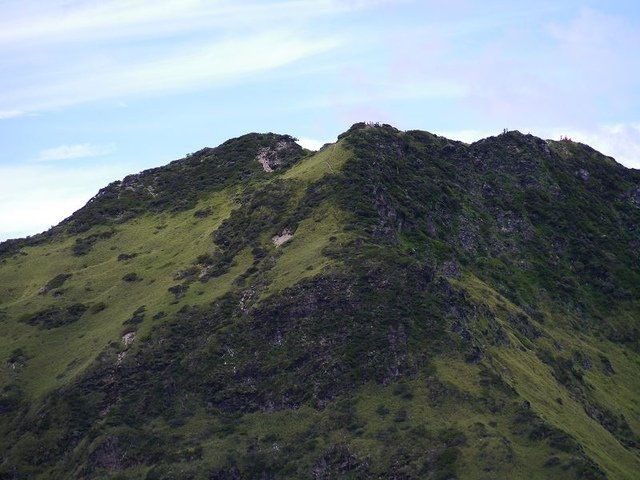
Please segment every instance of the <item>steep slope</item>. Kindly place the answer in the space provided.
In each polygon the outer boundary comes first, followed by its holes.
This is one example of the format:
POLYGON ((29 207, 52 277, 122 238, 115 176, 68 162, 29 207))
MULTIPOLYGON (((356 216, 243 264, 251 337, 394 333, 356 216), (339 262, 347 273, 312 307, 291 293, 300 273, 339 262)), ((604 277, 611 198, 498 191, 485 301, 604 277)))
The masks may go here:
POLYGON ((108 186, 82 209, 45 234, 0 244, 0 422, 1 478, 469 478, 634 478, 640 469, 640 295, 640 174, 579 143, 546 141, 513 131, 469 145, 418 131, 401 132, 389 126, 357 124, 319 152, 303 151, 290 136, 250 134, 108 186))

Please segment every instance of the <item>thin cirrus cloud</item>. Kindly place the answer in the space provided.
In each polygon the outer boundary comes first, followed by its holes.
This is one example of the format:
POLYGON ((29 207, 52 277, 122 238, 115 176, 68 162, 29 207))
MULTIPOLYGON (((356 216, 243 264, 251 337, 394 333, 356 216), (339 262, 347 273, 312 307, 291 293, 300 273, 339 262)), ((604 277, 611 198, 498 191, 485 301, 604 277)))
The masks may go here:
POLYGON ((220 83, 255 73, 277 68, 296 61, 337 47, 340 43, 340 38, 307 39, 294 33, 282 32, 270 32, 242 38, 230 38, 201 47, 189 49, 174 56, 136 65, 132 65, 123 72, 115 71, 108 72, 110 78, 103 83, 115 82, 120 90, 136 89, 171 90, 183 87, 195 87, 220 83))
POLYGON ((113 0, 104 2, 79 1, 72 5, 58 1, 40 10, 34 8, 35 2, 9 2, 0 21, 0 60, 13 74, 0 80, 0 119, 7 119, 27 113, 59 108, 91 101, 163 94, 217 86, 225 83, 251 80, 257 74, 262 74, 337 48, 345 42, 341 36, 307 28, 310 21, 321 16, 334 15, 342 11, 362 9, 382 2, 294 1, 235 3, 227 1, 165 0, 152 3, 135 0, 113 0))
POLYGON ((251 79, 251 75, 265 72, 338 47, 342 41, 338 37, 311 39, 305 38, 293 32, 276 31, 257 34, 240 38, 228 38, 202 45, 193 45, 170 55, 159 55, 151 59, 129 59, 122 61, 113 60, 94 64, 88 71, 83 65, 91 65, 91 59, 86 62, 76 62, 60 67, 60 71, 41 82, 35 82, 0 96, 0 108, 7 112, 6 119, 20 112, 61 107, 89 101, 140 95, 158 94, 219 85, 234 80, 251 79))
POLYGON ((39 153, 33 161, 40 162, 72 160, 103 156, 113 153, 115 150, 115 145, 97 145, 86 143, 81 144, 63 145, 51 148, 45 149, 39 152, 39 153))
POLYGON ((9 119, 21 116, 25 114, 25 112, 20 110, 0 110, 0 120, 7 119, 9 119))
POLYGON ((349 106, 361 104, 381 104, 387 101, 424 100, 433 99, 457 99, 465 97, 468 92, 468 88, 460 82, 453 82, 425 81, 420 84, 407 82, 395 84, 389 81, 368 81, 353 91, 322 95, 297 103, 292 109, 303 109, 324 108, 338 105, 343 106, 349 106))
POLYGON ((0 20, 0 43, 20 43, 69 42, 80 38, 101 41, 127 37, 161 36, 200 29, 250 27, 262 26, 271 22, 286 20, 288 24, 299 23, 321 17, 370 8, 383 4, 401 4, 404 0, 294 0, 237 2, 228 0, 160 0, 153 2, 142 0, 108 0, 103 2, 81 1, 70 7, 68 2, 57 0, 44 5, 40 2, 13 0, 4 6, 4 21, 0 20))

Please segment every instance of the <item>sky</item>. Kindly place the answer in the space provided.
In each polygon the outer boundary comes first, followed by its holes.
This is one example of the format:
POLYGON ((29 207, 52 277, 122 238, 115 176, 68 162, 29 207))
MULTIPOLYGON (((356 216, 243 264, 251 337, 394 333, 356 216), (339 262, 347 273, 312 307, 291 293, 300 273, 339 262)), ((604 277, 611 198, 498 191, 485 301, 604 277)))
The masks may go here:
POLYGON ((108 183, 249 132, 273 132, 294 135, 307 148, 316 149, 359 121, 387 122, 402 130, 420 129, 469 142, 501 132, 505 128, 556 140, 565 135, 588 144, 631 168, 640 168, 640 2, 620 0, 509 0, 0 0, 0 240, 39 233, 72 214, 108 183))

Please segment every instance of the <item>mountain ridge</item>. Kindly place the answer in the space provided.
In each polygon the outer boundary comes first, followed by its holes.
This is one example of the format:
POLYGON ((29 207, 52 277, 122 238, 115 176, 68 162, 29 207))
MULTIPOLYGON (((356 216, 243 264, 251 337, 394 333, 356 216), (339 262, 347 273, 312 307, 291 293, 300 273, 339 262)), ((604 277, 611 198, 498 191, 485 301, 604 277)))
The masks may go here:
MULTIPOLYGON (((58 227, 74 221, 77 214, 99 198, 109 194, 109 190, 122 186, 126 187, 127 182, 134 182, 146 176, 151 176, 175 165, 179 165, 194 157, 199 158, 205 157, 209 154, 215 155, 215 151, 233 142, 241 142, 247 139, 257 137, 265 137, 295 143, 296 138, 288 134, 261 133, 253 132, 229 140, 216 147, 205 147, 188 155, 181 159, 175 160, 164 166, 150 168, 135 174, 130 174, 121 180, 115 180, 104 187, 81 208, 52 228, 54 230, 58 227)), ((428 132, 417 130, 407 130, 406 133, 416 132, 425 133, 435 138, 443 139, 453 146, 459 144, 471 147, 493 142, 498 139, 509 137, 516 138, 521 137, 534 140, 544 148, 548 148, 549 144, 569 144, 585 150, 590 154, 609 159, 616 168, 623 168, 631 172, 640 172, 640 170, 622 165, 616 161, 613 157, 602 154, 588 145, 568 139, 557 141, 534 136, 529 133, 524 134, 517 130, 506 130, 501 134, 487 137, 468 143, 457 140, 453 140, 428 132)), ((397 132, 402 132, 391 125, 368 122, 359 122, 354 124, 347 130, 338 136, 338 140, 358 130, 362 129, 379 127, 391 129, 397 132)), ((47 234, 48 230, 25 237, 5 239, 0 244, 20 241, 47 234)), ((327 143, 315 152, 319 152, 334 143, 327 143)), ((300 154, 305 149, 297 144, 298 148, 296 153, 300 154)), ((639 196, 640 190, 633 194, 639 196)), ((640 204, 640 196, 636 201, 640 204)), ((268 147, 268 144, 261 148, 268 147)), ((314 152, 310 150, 306 152, 314 152)))
POLYGON ((515 478, 632 478, 640 466, 640 407, 637 402, 640 355, 639 297, 640 174, 580 143, 547 141, 512 131, 467 145, 418 130, 402 132, 391 126, 359 123, 317 152, 305 151, 288 135, 249 134, 111 184, 79 211, 41 237, 0 243, 0 384, 1 478, 515 478))

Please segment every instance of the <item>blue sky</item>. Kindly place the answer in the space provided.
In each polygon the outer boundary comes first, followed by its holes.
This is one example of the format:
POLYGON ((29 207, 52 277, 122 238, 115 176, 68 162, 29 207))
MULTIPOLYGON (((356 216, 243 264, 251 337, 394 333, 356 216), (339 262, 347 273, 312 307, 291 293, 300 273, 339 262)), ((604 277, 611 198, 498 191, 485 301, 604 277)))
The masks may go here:
POLYGON ((40 232, 71 214, 109 182, 251 131, 290 133, 311 149, 333 139, 356 121, 382 121, 404 129, 421 129, 468 141, 501 132, 504 127, 553 139, 565 135, 592 145, 630 167, 640 168, 640 4, 634 1, 370 0, 146 0, 0 0, 0 240, 40 232))

